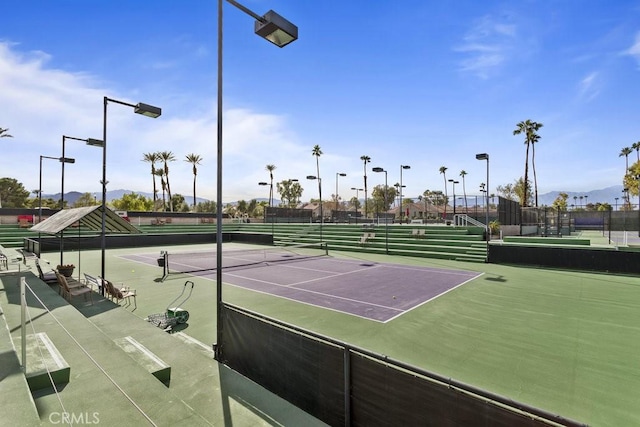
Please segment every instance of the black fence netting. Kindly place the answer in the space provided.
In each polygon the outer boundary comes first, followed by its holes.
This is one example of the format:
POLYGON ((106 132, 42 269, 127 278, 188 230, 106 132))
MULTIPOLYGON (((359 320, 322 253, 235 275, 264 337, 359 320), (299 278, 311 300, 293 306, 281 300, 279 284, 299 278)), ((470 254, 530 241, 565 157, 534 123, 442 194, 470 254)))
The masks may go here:
POLYGON ((220 352, 223 363, 312 415, 330 425, 345 425, 344 410, 344 380, 343 349, 324 343, 312 338, 241 313, 226 306, 223 312, 223 340, 220 352))
POLYGON ((228 304, 222 304, 222 341, 217 347, 218 360, 331 426, 395 426, 399 425, 450 426, 544 426, 555 425, 578 426, 582 424, 447 378, 415 368, 394 360, 270 319, 228 304))
POLYGON ((498 221, 503 225, 520 225, 522 220, 521 217, 521 207, 519 202, 515 201, 499 196, 498 199, 499 200, 498 207, 498 221))
POLYGON ((308 223, 312 221, 313 211, 309 209, 286 208, 272 207, 266 207, 264 211, 264 222, 269 223, 308 223))
POLYGON ((543 424, 529 415, 505 409, 494 402, 474 396, 448 384, 428 380, 412 372, 403 370, 389 364, 384 364, 363 355, 354 354, 351 359, 352 397, 351 409, 352 425, 363 426, 377 425, 382 426, 507 426, 538 426, 543 424))

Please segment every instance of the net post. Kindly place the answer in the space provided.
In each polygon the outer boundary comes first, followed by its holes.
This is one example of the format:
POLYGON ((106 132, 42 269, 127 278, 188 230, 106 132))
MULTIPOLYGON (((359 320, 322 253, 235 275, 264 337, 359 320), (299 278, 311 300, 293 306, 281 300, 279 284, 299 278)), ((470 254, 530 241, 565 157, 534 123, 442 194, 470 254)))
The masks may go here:
POLYGON ((167 278, 169 273, 168 260, 168 251, 162 251, 161 253, 163 261, 163 275, 161 279, 161 283, 162 282, 167 278))

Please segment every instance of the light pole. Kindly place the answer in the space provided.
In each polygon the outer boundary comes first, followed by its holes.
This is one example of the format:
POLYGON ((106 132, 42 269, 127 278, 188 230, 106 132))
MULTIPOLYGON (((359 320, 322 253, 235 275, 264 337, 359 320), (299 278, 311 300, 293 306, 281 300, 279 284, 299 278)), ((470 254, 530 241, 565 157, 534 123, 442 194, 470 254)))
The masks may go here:
MULTIPOLYGON (((62 137, 62 158, 65 159, 65 142, 67 139, 85 142, 87 145, 94 146, 102 146, 102 141, 97 139, 87 138, 83 139, 64 135, 62 137)), ((64 166, 65 162, 62 162, 62 168, 61 191, 61 201, 60 203, 62 211, 64 208, 64 175, 64 166)), ((60 235, 60 263, 62 266, 63 262, 64 238, 64 230, 61 230, 60 235)))
POLYGON ((339 209, 339 198, 338 194, 339 192, 338 181, 340 176, 344 177, 348 175, 345 173, 336 173, 336 191, 335 195, 336 203, 336 220, 337 218, 337 212, 339 209))
MULTIPOLYGON (((46 156, 40 155, 39 168, 39 188, 38 192, 39 196, 39 212, 38 223, 42 222, 42 163, 43 159, 49 159, 58 160, 62 165, 62 169, 64 172, 64 163, 75 163, 75 159, 71 158, 61 157, 56 157, 46 156)), ((60 264, 62 264, 62 246, 61 247, 61 253, 60 264)), ((60 240, 60 246, 62 243, 60 240)), ((40 245, 40 238, 39 243, 40 245)))
MULTIPOLYGON (((222 300, 222 274, 221 269, 222 261, 222 168, 223 128, 223 73, 223 8, 224 0, 218 0, 217 39, 217 195, 216 218, 216 286, 217 332, 217 342, 214 346, 215 358, 219 361, 222 354, 220 346, 222 342, 222 314, 221 310, 222 300)), ((254 29, 257 34, 280 48, 298 39, 298 28, 290 22, 271 10, 261 17, 234 0, 226 1, 255 19, 254 29)))
POLYGON ((486 197, 486 230, 487 252, 487 261, 488 259, 488 246, 490 238, 489 215, 489 155, 485 153, 476 154, 476 160, 486 160, 486 187, 483 186, 484 193, 486 197))
POLYGON ((447 180, 452 183, 453 197, 453 214, 455 218, 456 211, 456 207, 455 190, 455 184, 458 184, 459 182, 459 181, 452 179, 447 180))
MULTIPOLYGON (((638 215, 638 225, 639 229, 638 231, 638 235, 640 238, 640 191, 639 191, 639 196, 638 215)), ((632 177, 636 180, 636 185, 638 189, 640 190, 640 178, 640 174, 637 174, 632 177)))
MULTIPOLYGON (((323 237, 322 238, 323 213, 323 205, 320 191, 319 189, 320 202, 319 201, 320 211, 320 240, 322 243, 323 237)), ((320 190, 321 188, 321 178, 317 177, 313 175, 308 175, 305 179, 312 180, 318 180, 319 184, 319 188, 320 190)))
MULTIPOLYGON (((106 176, 107 133, 107 108, 109 102, 115 103, 133 108, 135 113, 149 117, 156 118, 161 115, 161 108, 142 103, 132 104, 103 96, 103 136, 102 141, 98 140, 91 140, 87 141, 87 145, 97 146, 101 146, 103 150, 102 175, 102 198, 101 207, 102 211, 101 228, 101 277, 106 280, 105 276, 106 228, 106 187, 107 183, 106 176)), ((104 287, 101 287, 101 294, 104 295, 104 287)))
POLYGON ((356 191, 356 195, 355 214, 355 222, 357 225, 358 221, 358 211, 359 195, 359 191, 364 191, 364 190, 359 188, 353 187, 350 189, 356 191))
MULTIPOLYGON (((383 172, 385 173, 385 184, 383 196, 385 210, 387 207, 387 194, 388 190, 387 185, 387 171, 381 167, 375 167, 371 170, 378 173, 383 172)), ((388 253, 388 219, 385 214, 385 251, 387 255, 388 253)))
MULTIPOLYGON (((259 182, 258 185, 261 186, 267 186, 270 184, 266 182, 259 182)), ((271 207, 271 198, 269 198, 269 207, 271 207)))
POLYGON ((400 184, 399 191, 400 195, 399 199, 400 219, 400 224, 402 224, 403 216, 402 196, 403 182, 403 170, 410 169, 410 165, 400 165, 400 184))

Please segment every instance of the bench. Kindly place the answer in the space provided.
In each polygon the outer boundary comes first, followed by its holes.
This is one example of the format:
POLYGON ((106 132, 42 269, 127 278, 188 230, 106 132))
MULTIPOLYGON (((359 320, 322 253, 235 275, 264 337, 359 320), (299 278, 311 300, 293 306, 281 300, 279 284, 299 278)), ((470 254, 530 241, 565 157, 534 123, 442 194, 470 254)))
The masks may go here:
POLYGON ((86 273, 84 273, 85 279, 85 284, 91 288, 92 290, 94 285, 97 289, 101 294, 102 292, 102 280, 100 280, 96 277, 93 276, 86 273))
POLYGON ((369 240, 375 238, 375 233, 363 233, 363 234, 360 239, 360 243, 361 245, 365 245, 369 240))
POLYGON ((5 270, 9 271, 9 264, 18 264, 18 273, 20 270, 20 264, 23 259, 22 254, 18 253, 18 251, 14 249, 10 248, 2 248, 0 251, 0 270, 5 270))
MULTIPOLYGON (((36 333, 35 335, 31 334, 26 336, 26 351, 27 355, 26 360, 27 371, 25 376, 30 389, 34 391, 52 388, 51 381, 58 387, 69 382, 70 378, 70 367, 53 343, 49 338, 46 333, 36 333)), ((21 338, 16 339, 16 347, 21 349, 21 338)))
POLYGON ((171 374, 171 367, 168 365, 160 358, 130 336, 114 339, 115 344, 123 350, 139 364, 160 381, 167 386, 169 386, 171 374))
POLYGON ((413 229, 412 232, 412 236, 414 236, 416 238, 424 238, 425 236, 425 231, 427 230, 421 229, 413 229))

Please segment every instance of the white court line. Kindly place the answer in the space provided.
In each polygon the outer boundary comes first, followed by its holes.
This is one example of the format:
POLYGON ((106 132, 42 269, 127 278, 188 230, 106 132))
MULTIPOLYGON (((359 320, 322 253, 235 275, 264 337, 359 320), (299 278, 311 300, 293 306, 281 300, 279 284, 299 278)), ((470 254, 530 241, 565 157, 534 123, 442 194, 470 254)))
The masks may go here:
POLYGON ((385 321, 384 323, 388 322, 394 319, 419 307, 444 295, 465 284, 472 280, 473 280, 485 274, 486 273, 480 273, 473 277, 467 280, 433 297, 419 304, 412 307, 404 312, 397 315, 385 321))
MULTIPOLYGON (((294 288, 298 285, 312 282, 350 274, 358 272, 357 270, 353 272, 334 274, 334 275, 321 278, 312 279, 307 281, 299 282, 289 285, 284 285, 263 280, 250 278, 232 274, 228 274, 233 277, 234 277, 259 283, 268 284, 283 288, 289 289, 293 288, 300 292, 329 297, 341 300, 363 304, 369 306, 384 308, 390 310, 403 312, 404 310, 397 309, 395 308, 367 302, 360 300, 353 299, 311 290, 294 288)), ((240 287, 250 290, 254 290, 253 289, 234 284, 233 286, 240 287)), ((257 291, 259 292, 266 293, 275 296, 279 296, 267 292, 257 291)), ((294 300, 299 302, 298 300, 294 300)))

